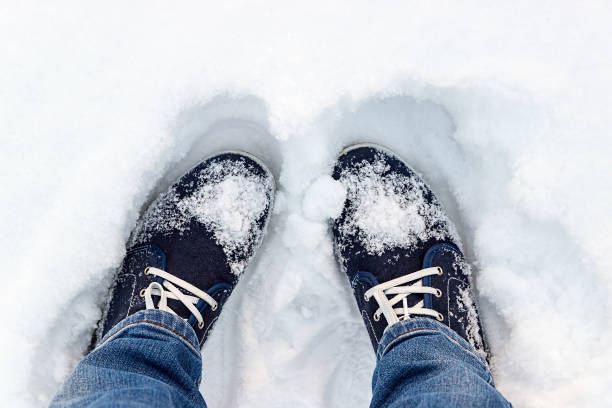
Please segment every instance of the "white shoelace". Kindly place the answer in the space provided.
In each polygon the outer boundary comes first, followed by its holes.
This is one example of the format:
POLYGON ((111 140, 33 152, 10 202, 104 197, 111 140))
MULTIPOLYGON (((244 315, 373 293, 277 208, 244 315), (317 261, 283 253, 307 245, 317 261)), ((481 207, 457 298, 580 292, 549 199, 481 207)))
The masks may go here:
POLYGON ((408 319, 413 315, 422 315, 431 316, 442 322, 444 316, 435 310, 429 309, 424 307, 424 300, 419 301, 416 305, 408 307, 407 300, 407 296, 411 294, 430 294, 440 298, 443 294, 439 289, 422 285, 422 279, 427 276, 438 275, 442 275, 443 271, 438 267, 431 267, 397 278, 375 286, 366 291, 363 298, 368 302, 372 296, 377 301, 379 306, 374 315, 374 321, 380 320, 380 314, 384 315, 389 325, 408 319), (394 306, 401 302, 403 307, 394 308, 394 306), (415 284, 402 286, 403 285, 418 280, 415 284))
POLYGON ((146 267, 144 273, 146 275, 153 275, 164 279, 163 285, 157 282, 151 282, 148 287, 140 292, 140 295, 145 298, 146 309, 159 309, 177 315, 167 304, 167 299, 172 299, 181 301, 196 318, 200 329, 204 328, 204 321, 202 315, 195 306, 201 299, 210 305, 212 310, 216 310, 218 306, 218 302, 206 293, 185 281, 165 271, 152 267, 146 267), (181 292, 177 286, 192 293, 197 296, 187 295, 181 292), (156 307, 153 301, 153 296, 159 296, 160 299, 156 307))

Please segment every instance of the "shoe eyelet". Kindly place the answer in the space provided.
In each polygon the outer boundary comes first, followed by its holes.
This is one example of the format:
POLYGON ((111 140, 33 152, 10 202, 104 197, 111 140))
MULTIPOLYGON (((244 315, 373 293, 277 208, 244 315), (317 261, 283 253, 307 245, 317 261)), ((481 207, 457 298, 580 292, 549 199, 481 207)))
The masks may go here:
POLYGON ((146 267, 144 270, 144 275, 148 275, 149 273, 149 271, 150 267, 146 267))
POLYGON ((441 267, 437 267, 438 271, 438 275, 442 275, 443 273, 443 271, 441 267))
POLYGON ((216 311, 218 308, 218 303, 217 303, 212 307, 211 308, 212 311, 216 311))
POLYGON ((140 294, 139 292, 140 297, 144 297, 145 295, 145 290, 147 289, 143 288, 140 292, 140 294))
POLYGON ((204 327, 204 321, 203 321, 199 323, 198 322, 198 327, 199 329, 203 329, 204 327))
POLYGON ((365 296, 365 293, 363 297, 366 302, 369 302, 370 298, 366 295, 365 296))
POLYGON ((441 298, 442 296, 442 291, 438 289, 436 289, 436 294, 434 295, 438 298, 441 298))
POLYGON ((440 313, 439 312, 437 319, 438 321, 442 322, 444 320, 444 316, 440 313))
POLYGON ((373 317, 374 319, 374 321, 378 322, 380 320, 380 316, 375 313, 373 317))

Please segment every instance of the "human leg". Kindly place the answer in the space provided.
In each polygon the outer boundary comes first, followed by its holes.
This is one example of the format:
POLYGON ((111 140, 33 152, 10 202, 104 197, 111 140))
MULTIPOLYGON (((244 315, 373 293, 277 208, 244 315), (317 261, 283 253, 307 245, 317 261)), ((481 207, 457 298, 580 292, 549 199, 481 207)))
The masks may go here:
POLYGON ((84 358, 70 375, 52 402, 50 407, 151 407, 206 407, 204 400, 198 389, 202 370, 202 362, 198 340, 193 329, 181 318, 167 312, 152 309, 140 311, 123 320, 110 330, 95 349, 84 358))
POLYGON ((105 310, 95 335, 95 348, 77 367, 74 373, 69 376, 53 403, 57 406, 137 406, 145 403, 163 406, 162 402, 185 404, 203 402, 197 391, 201 366, 199 351, 219 316, 224 305, 261 242, 271 211, 274 193, 274 179, 268 169, 255 158, 246 154, 230 152, 217 155, 205 160, 182 177, 152 203, 139 220, 128 241, 126 255, 118 272, 105 310))
POLYGON ((446 326, 432 319, 417 317, 391 325, 383 335, 377 354, 377 363, 372 382, 373 395, 371 407, 381 408, 418 407, 507 407, 511 406, 495 388, 493 380, 485 359, 467 342, 446 326))
POLYGON ((424 402, 435 390, 426 388, 428 384, 436 383, 444 389, 447 404, 459 398, 466 389, 482 386, 480 396, 497 395, 485 361, 488 352, 471 286, 471 271, 460 250, 461 244, 456 230, 438 200, 422 178, 395 154, 377 145, 363 144, 347 148, 340 154, 332 176, 345 186, 347 197, 342 214, 333 221, 334 242, 339 263, 348 277, 378 360, 373 384, 374 394, 373 406, 388 406, 389 401, 418 401, 419 393, 424 402), (465 384, 458 381, 457 372, 468 373, 465 384))

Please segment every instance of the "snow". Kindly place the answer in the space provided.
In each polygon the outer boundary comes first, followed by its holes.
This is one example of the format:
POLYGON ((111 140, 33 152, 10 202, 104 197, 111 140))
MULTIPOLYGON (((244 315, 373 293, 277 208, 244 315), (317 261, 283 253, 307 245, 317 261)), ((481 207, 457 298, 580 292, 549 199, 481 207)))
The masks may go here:
POLYGON ((338 217, 341 213, 346 199, 346 189, 342 183, 334 179, 329 175, 323 175, 312 182, 305 192, 302 204, 302 212, 308 218, 314 221, 324 221, 338 217))
POLYGON ((610 125, 612 51, 610 47, 612 7, 606 2, 525 1, 507 2, 356 2, 174 2, 1 2, 0 7, 0 182, 2 189, 0 220, 3 288, 1 300, 0 395, 5 406, 45 406, 86 348, 114 269, 118 266, 141 209, 186 170, 218 149, 246 150, 262 158, 278 177, 278 194, 265 241, 204 348, 203 394, 211 407, 368 406, 375 358, 349 288, 335 261, 325 216, 335 213, 340 194, 327 180, 337 154, 349 143, 376 142, 396 151, 429 183, 455 223, 473 270, 484 327, 493 352, 493 373, 499 389, 518 407, 610 406, 612 257, 612 177, 610 125))
POLYGON ((467 317, 465 321, 461 317, 457 320, 465 325, 466 329, 467 338, 469 342, 483 358, 487 359, 487 354, 484 348, 483 338, 481 336, 478 324, 478 312, 471 293, 467 290, 460 290, 460 296, 458 304, 461 311, 467 311, 467 317))
POLYGON ((382 156, 372 163, 364 162, 359 164, 354 168, 344 170, 340 175, 340 181, 347 190, 347 196, 353 204, 350 209, 351 215, 340 230, 341 236, 353 236, 359 230, 358 237, 370 254, 381 254, 393 248, 408 248, 419 241, 425 241, 434 237, 439 240, 451 239, 458 241, 453 237, 447 237, 447 230, 455 230, 439 204, 435 200, 432 206, 426 198, 428 191, 422 180, 397 174, 387 174, 389 167, 382 156))
POLYGON ((261 234, 256 224, 270 204, 270 195, 273 190, 273 176, 269 173, 265 176, 255 174, 243 161, 217 160, 197 173, 197 180, 193 193, 182 199, 173 186, 152 203, 144 222, 138 223, 128 243, 129 247, 149 242, 153 232, 165 233, 175 231, 182 233, 189 228, 191 220, 195 219, 212 231, 216 241, 223 249, 230 262, 231 271, 238 276, 245 270, 245 249, 254 247, 253 242, 259 242, 261 234))

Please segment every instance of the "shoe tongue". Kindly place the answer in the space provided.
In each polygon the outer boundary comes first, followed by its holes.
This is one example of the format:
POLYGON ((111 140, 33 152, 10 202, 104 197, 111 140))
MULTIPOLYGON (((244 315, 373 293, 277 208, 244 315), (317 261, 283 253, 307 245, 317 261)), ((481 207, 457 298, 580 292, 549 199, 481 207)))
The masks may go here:
MULTIPOLYGON (((184 319, 189 320, 192 315, 191 311, 187 307, 183 302, 177 299, 167 298, 166 301, 169 308, 180 317, 184 319)), ((177 288, 182 294, 190 296, 196 296, 184 288, 177 288)), ((155 280, 162 285, 165 291, 169 290, 163 284, 165 280, 162 278, 156 278, 155 280)), ((153 301, 156 309, 159 304, 160 298, 159 296, 154 296, 153 301)))
MULTIPOLYGON (((394 279, 414 273, 422 269, 420 254, 414 250, 407 250, 397 249, 386 253, 382 257, 382 262, 378 261, 380 266, 377 270, 376 276, 380 283, 386 282, 394 279)), ((424 300, 424 294, 418 293, 412 293, 405 296, 407 307, 414 307, 420 302, 424 300)), ((416 285, 429 286, 426 279, 420 279, 409 281, 400 286, 409 286, 416 285)), ((392 306, 395 308, 403 308, 403 300, 392 306)), ((395 295, 391 295, 387 297, 390 301, 395 295)))
MULTIPOLYGON (((414 307, 420 302, 424 300, 424 294, 409 294, 406 298, 407 307, 414 307)), ((424 286, 422 282, 422 278, 421 280, 415 281, 410 282, 405 284, 405 286, 411 286, 416 284, 419 285, 424 286)), ((401 301, 395 305, 394 308, 403 308, 403 301, 401 301)), ((409 317, 413 317, 412 315, 409 317)), ((417 315, 413 316, 417 317, 417 315)))
MULTIPOLYGON (((179 316, 184 319, 189 319, 192 315, 191 311, 179 300, 172 299, 168 299, 167 302, 169 307, 179 316)), ((191 295, 191 294, 185 291, 182 291, 183 293, 191 295)))

